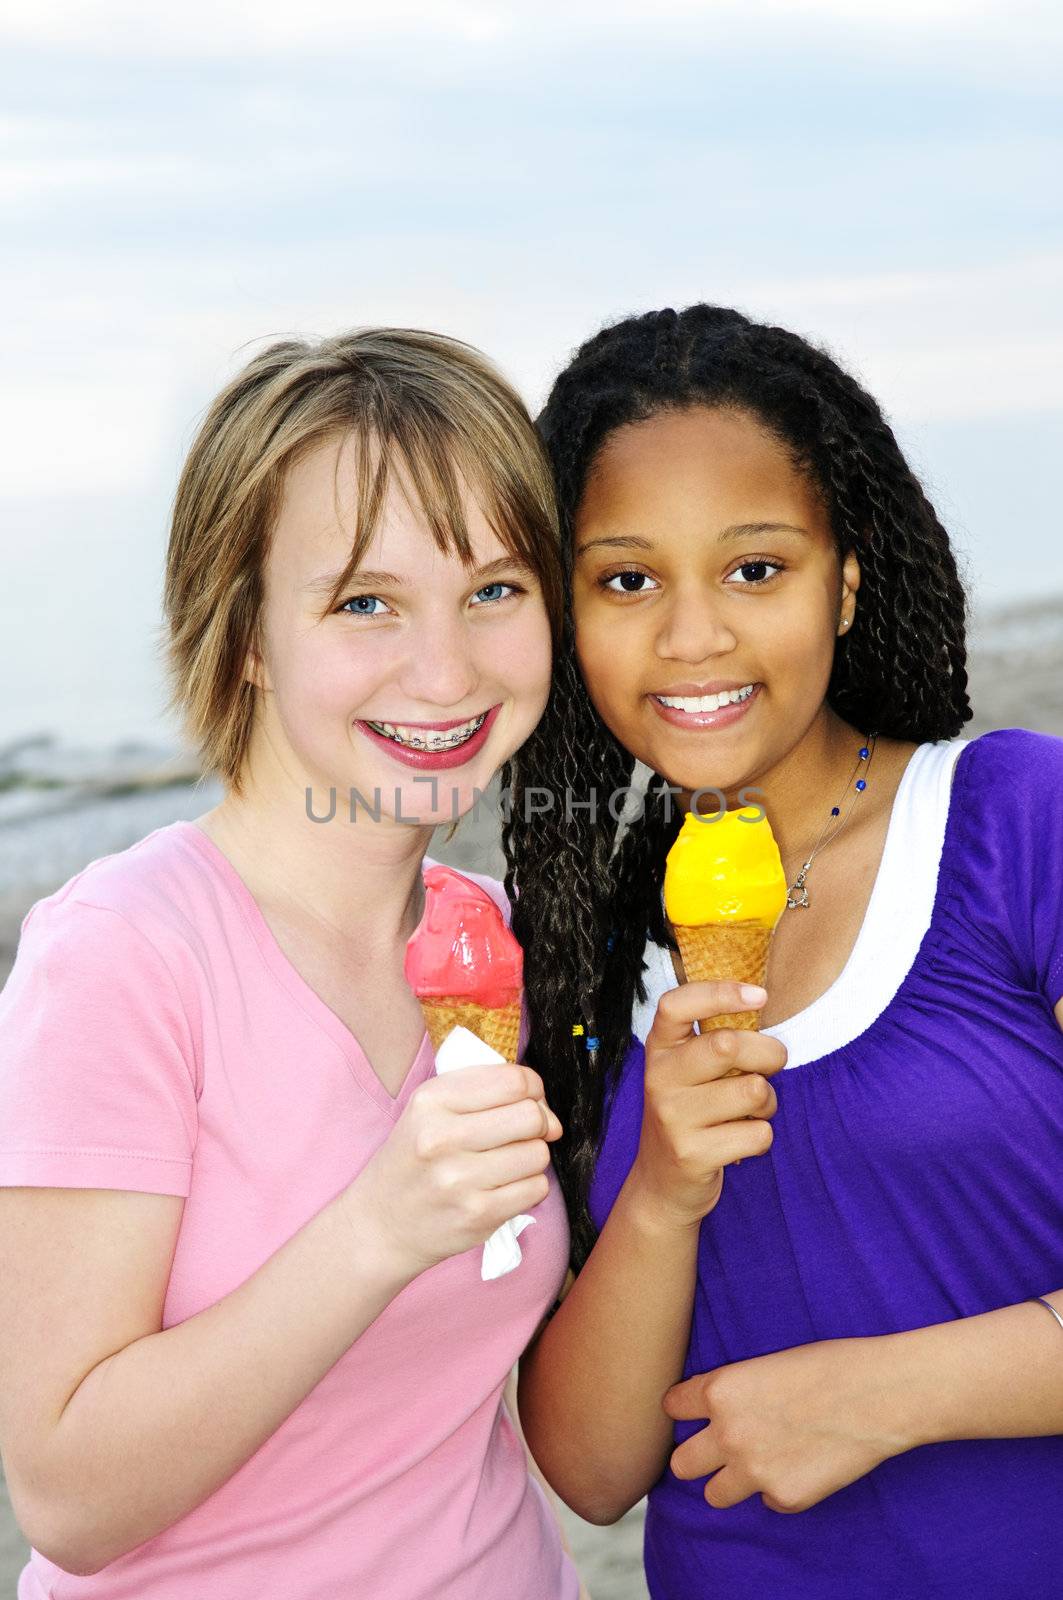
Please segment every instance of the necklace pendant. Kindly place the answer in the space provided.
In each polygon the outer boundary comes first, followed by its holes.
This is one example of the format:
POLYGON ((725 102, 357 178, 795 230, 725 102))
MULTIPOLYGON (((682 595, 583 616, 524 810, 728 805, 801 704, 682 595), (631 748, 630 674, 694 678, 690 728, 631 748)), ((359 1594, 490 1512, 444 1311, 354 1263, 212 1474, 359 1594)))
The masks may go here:
MULTIPOLYGON (((838 822, 833 831, 828 834, 830 822, 825 826, 811 852, 809 858, 805 861, 792 886, 788 889, 785 907, 789 909, 810 909, 810 900, 805 884, 807 874, 821 849, 833 841, 848 820, 848 813, 838 822)), ((860 747, 858 760, 853 776, 860 770, 861 763, 869 763, 875 747, 876 733, 868 734, 867 744, 860 747)), ((860 778, 855 780, 854 787, 858 794, 867 789, 866 779, 860 778)), ((841 815, 841 805, 831 807, 831 820, 841 815)), ((851 812, 856 796, 850 800, 849 811, 851 812)))

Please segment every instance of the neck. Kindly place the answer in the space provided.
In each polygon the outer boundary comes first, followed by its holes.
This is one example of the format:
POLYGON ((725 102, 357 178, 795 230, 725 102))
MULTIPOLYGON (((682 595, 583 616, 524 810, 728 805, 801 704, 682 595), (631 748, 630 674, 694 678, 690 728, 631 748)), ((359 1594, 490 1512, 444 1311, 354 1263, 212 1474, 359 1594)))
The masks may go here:
POLYGON ((864 734, 848 725, 825 705, 800 742, 773 764, 756 775, 745 776, 732 787, 724 788, 728 809, 738 809, 744 804, 739 792, 757 791, 749 800, 764 807, 789 878, 808 856, 824 826, 831 820, 830 809, 838 804, 844 816, 851 797, 846 785, 853 777, 864 734))
MULTIPOLYGON (((416 926, 423 908, 421 866, 433 828, 399 823, 383 816, 377 822, 362 809, 351 822, 341 790, 337 793, 335 815, 328 821, 312 821, 307 814, 305 786, 255 775, 252 768, 243 781, 239 796, 230 790, 221 804, 198 821, 233 863, 258 902, 369 952, 405 942, 416 926)), ((321 788, 316 789, 315 807, 321 810, 321 788)))

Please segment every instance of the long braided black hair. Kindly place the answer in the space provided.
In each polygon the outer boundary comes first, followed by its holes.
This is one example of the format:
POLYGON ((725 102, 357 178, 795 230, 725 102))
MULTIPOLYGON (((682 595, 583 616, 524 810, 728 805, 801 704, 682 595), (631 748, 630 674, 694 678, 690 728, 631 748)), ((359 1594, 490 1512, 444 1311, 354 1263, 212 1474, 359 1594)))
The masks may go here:
POLYGON ((855 548, 862 572, 857 625, 837 643, 826 701, 850 725, 914 743, 955 737, 970 717, 966 668, 967 600, 948 537, 874 400, 823 351, 782 328, 755 323, 737 311, 701 304, 632 317, 606 328, 583 345, 556 381, 538 423, 551 457, 560 504, 566 575, 566 621, 550 699, 541 723, 502 775, 512 806, 503 833, 514 928, 525 949, 525 980, 532 1024, 527 1060, 539 1073, 566 1132, 552 1152, 572 1223, 574 1264, 581 1266, 595 1238, 586 1198, 597 1150, 605 1089, 627 1053, 633 1004, 646 997, 642 979, 645 938, 672 945, 661 903, 664 859, 680 823, 661 775, 653 774, 641 818, 622 828, 605 798, 631 785, 635 760, 613 737, 590 703, 575 657, 571 609, 573 523, 590 467, 606 438, 617 428, 667 409, 699 405, 735 407, 754 416, 784 443, 824 497, 839 556, 855 548))

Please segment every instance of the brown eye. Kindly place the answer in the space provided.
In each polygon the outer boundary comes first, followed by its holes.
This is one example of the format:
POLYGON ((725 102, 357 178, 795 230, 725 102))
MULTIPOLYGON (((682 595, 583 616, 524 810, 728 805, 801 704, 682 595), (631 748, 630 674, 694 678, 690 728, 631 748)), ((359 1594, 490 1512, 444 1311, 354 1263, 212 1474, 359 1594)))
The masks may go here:
POLYGON ((646 592, 643 586, 653 583, 647 574, 637 570, 627 569, 609 575, 601 580, 603 587, 615 593, 639 593, 646 592))
POLYGON ((750 573, 754 575, 742 581, 738 586, 756 587, 768 582, 774 574, 783 570, 780 564, 763 560, 745 562, 738 568, 733 576, 743 573, 750 573))

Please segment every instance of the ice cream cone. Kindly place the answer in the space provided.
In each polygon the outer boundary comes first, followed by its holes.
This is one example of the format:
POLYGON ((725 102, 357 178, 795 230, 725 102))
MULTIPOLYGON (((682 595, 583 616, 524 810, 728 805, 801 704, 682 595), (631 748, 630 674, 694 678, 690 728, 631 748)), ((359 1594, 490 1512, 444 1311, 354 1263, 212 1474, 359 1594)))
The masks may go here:
MULTIPOLYGON (((773 929, 755 921, 674 926, 687 981, 732 980, 764 986, 773 929)), ((758 1028, 759 1012, 752 1010, 715 1016, 698 1021, 701 1032, 722 1028, 753 1029, 758 1028)))
POLYGON ((505 921, 502 911, 486 890, 450 867, 434 863, 425 873, 426 906, 421 922, 408 942, 405 964, 406 977, 420 1001, 426 1027, 436 1052, 454 1027, 465 1027, 507 1061, 515 1063, 520 1029, 523 960, 521 948, 505 921))
MULTIPOLYGON (((667 857, 664 889, 666 912, 675 931, 687 982, 733 980, 764 986, 772 937, 787 900, 787 885, 779 852, 766 815, 749 819, 744 809, 706 820, 689 813, 667 857)), ((701 1032, 723 1028, 756 1030, 760 1012, 749 1010, 710 1017, 698 1022, 701 1032)))
POLYGON ((453 1027, 462 1026, 474 1033, 508 1062, 515 1062, 521 1021, 521 1001, 498 1007, 489 1007, 460 996, 422 996, 421 1003, 426 1026, 436 1052, 453 1027))

